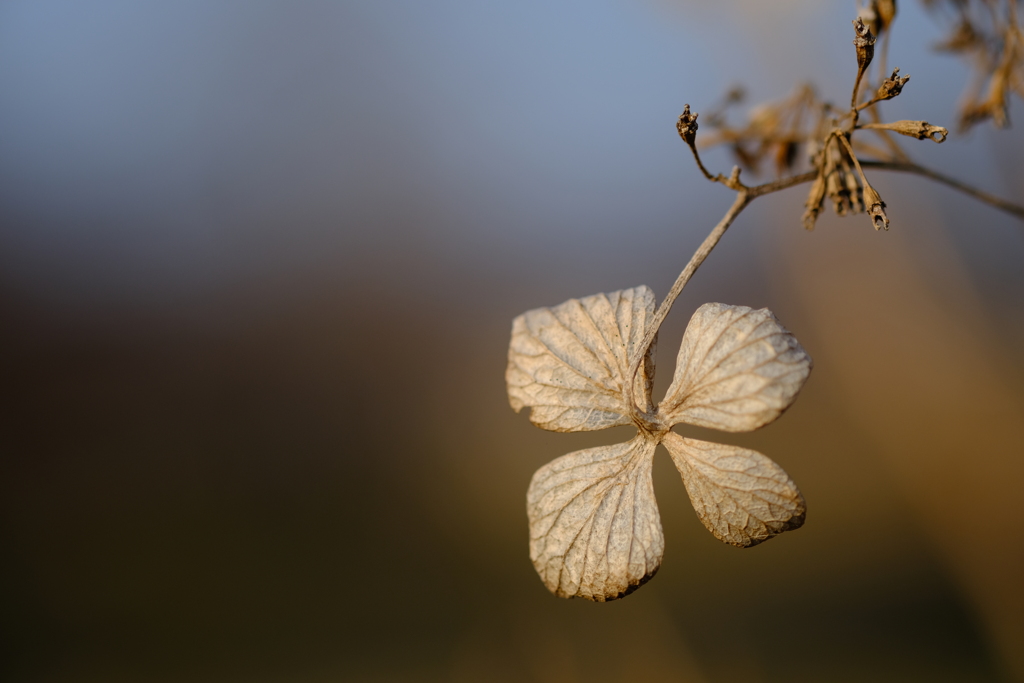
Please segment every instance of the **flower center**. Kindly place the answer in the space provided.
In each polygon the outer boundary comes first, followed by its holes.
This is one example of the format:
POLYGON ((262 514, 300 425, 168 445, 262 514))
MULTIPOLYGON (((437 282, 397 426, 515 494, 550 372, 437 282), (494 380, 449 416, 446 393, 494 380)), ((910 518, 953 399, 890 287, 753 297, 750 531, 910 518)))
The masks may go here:
POLYGON ((663 421, 655 408, 651 413, 647 413, 634 406, 631 412, 631 419, 635 426, 643 433, 655 442, 660 442, 666 433, 671 429, 671 425, 667 424, 663 421))

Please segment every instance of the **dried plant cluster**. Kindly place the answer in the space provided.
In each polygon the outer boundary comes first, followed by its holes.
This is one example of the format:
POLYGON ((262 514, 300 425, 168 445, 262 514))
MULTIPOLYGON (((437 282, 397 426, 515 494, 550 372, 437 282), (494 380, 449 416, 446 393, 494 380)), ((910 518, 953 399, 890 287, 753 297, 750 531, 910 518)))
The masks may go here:
MULTIPOLYGON (((694 313, 682 339, 672 384, 660 403, 651 399, 657 334, 678 295, 738 215, 757 197, 810 182, 802 224, 811 230, 828 200, 838 215, 866 213, 876 231, 890 227, 886 203, 868 179, 865 169, 910 172, 941 182, 1024 219, 1023 208, 912 162, 897 141, 898 136, 943 143, 948 129, 920 120, 883 121, 879 104, 901 95, 911 78, 884 63, 889 30, 896 15, 896 0, 872 0, 852 23, 856 59, 849 107, 839 107, 820 100, 811 86, 803 85, 783 101, 756 107, 741 128, 727 124, 728 110, 743 99, 740 90, 729 91, 722 104, 703 118, 712 139, 698 143, 698 115, 686 105, 676 127, 705 177, 736 192, 733 204, 693 255, 660 305, 646 286, 576 299, 525 313, 514 320, 505 379, 512 408, 531 408, 531 422, 542 428, 566 433, 633 425, 637 434, 628 442, 578 451, 558 458, 536 472, 527 492, 531 558, 544 583, 555 595, 605 601, 625 596, 650 579, 660 566, 664 545, 650 474, 655 447, 664 444, 679 471, 696 513, 712 534, 728 544, 747 548, 802 525, 807 511, 801 493, 785 472, 769 458, 749 449, 685 438, 671 430, 681 422, 731 432, 753 431, 773 421, 793 403, 813 367, 809 355, 769 310, 714 303, 704 304, 694 313), (768 161, 779 179, 752 187, 741 182, 739 165, 727 176, 707 171, 698 148, 727 144, 744 167, 756 171, 768 161), (882 36, 878 74, 872 84, 871 71, 882 36), (810 170, 794 172, 802 158, 810 170)), ((999 62, 985 100, 965 108, 962 121, 968 125, 990 117, 998 126, 1006 123, 1006 90, 1020 87, 1020 33, 1016 23, 1015 0, 949 1, 968 27, 977 7, 988 10, 997 43, 982 36, 962 43, 999 62)))
POLYGON ((1024 98, 1024 34, 1018 21, 1018 0, 985 0, 970 2, 963 0, 923 0, 929 9, 946 17, 950 25, 948 36, 935 47, 942 51, 959 55, 969 60, 973 68, 973 81, 968 87, 960 107, 959 126, 963 131, 980 122, 990 120, 998 127, 1009 126, 1008 105, 1011 92, 1024 98))
POLYGON ((536 472, 528 492, 531 556, 546 586, 557 595, 603 601, 624 596, 647 581, 659 568, 664 546, 650 473, 656 445, 664 444, 681 473, 695 510, 707 528, 719 539, 744 548, 803 523, 805 507, 802 495, 784 471, 768 458, 752 450, 681 437, 670 430, 676 424, 685 423, 732 432, 750 431, 773 421, 792 403, 811 370, 811 359, 769 311, 707 303, 695 313, 683 337, 672 384, 661 404, 654 405, 650 395, 654 371, 652 332, 655 300, 649 287, 592 296, 525 313, 514 320, 507 379, 512 408, 530 407, 533 424, 556 432, 589 431, 620 425, 635 425, 638 433, 627 443, 573 452, 550 463, 536 472), (644 349, 641 372, 630 371, 631 356, 644 349))

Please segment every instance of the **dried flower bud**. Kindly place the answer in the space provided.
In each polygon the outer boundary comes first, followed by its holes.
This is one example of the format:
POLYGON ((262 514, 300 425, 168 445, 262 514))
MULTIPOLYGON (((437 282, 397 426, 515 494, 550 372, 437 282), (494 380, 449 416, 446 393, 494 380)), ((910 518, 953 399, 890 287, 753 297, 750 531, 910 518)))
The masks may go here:
POLYGON ((851 165, 844 159, 842 164, 843 172, 843 179, 848 199, 850 211, 855 214, 863 212, 865 208, 862 186, 858 177, 851 165))
POLYGON ((861 71, 866 70, 873 58, 874 52, 874 46, 876 39, 867 25, 859 18, 853 21, 855 29, 855 37, 853 43, 856 49, 858 66, 861 71))
POLYGON ((850 203, 847 190, 841 180, 840 172, 837 168, 837 160, 838 152, 827 145, 824 154, 824 161, 823 174, 825 181, 826 194, 832 200, 835 213, 840 216, 846 215, 850 203))
POLYGON ((849 209, 849 200, 847 191, 840 181, 840 177, 838 173, 834 171, 826 177, 826 188, 828 196, 832 200, 835 213, 840 216, 845 216, 849 209))
POLYGON ((880 100, 888 100, 897 96, 901 93, 903 86, 909 81, 910 76, 899 77, 899 67, 893 69, 891 76, 883 81, 876 94, 875 99, 880 100))
POLYGON ((885 212, 886 205, 877 192, 870 185, 866 185, 864 189, 864 200, 867 207, 867 213, 872 219, 874 227, 876 231, 883 228, 888 231, 889 221, 885 212))
POLYGON ((936 143, 940 143, 944 142, 948 134, 948 130, 944 127, 932 125, 925 121, 902 120, 883 124, 875 124, 873 127, 886 129, 921 140, 930 139, 936 143))
POLYGON ((805 229, 810 230, 814 229, 817 218, 820 214, 823 208, 823 202, 826 190, 826 182, 823 174, 819 173, 812 186, 805 204, 805 211, 802 217, 802 222, 805 229))
POLYGON ((695 139, 698 126, 697 120, 698 114, 690 112, 690 106, 686 104, 683 112, 680 116, 677 123, 677 130, 680 136, 688 145, 693 146, 695 143, 695 139))
POLYGON ((826 172, 831 174, 826 180, 826 186, 828 193, 834 204, 834 209, 838 216, 863 212, 864 208, 861 184, 847 154, 838 145, 830 149, 826 172))

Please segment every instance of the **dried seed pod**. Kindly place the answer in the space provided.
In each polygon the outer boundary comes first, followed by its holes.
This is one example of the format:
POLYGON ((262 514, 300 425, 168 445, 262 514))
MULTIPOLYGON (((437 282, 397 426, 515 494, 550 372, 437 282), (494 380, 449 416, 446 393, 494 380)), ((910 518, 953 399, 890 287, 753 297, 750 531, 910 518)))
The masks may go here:
POLYGON ((873 224, 876 231, 883 228, 888 231, 889 221, 885 212, 886 205, 874 188, 868 184, 864 189, 864 200, 867 207, 867 213, 872 219, 873 224))
POLYGON ((932 125, 925 121, 900 120, 895 122, 866 124, 860 127, 866 129, 876 129, 889 130, 921 140, 930 139, 937 143, 943 143, 948 135, 948 130, 944 127, 932 125))
POLYGON ((855 214, 863 212, 865 207, 862 187, 858 177, 854 170, 848 163, 844 161, 843 166, 843 178, 848 198, 850 211, 855 214))
POLYGON ((837 168, 837 158, 838 154, 837 150, 826 149, 824 174, 827 194, 833 203, 833 209, 838 216, 845 216, 848 211, 850 203, 847 190, 844 184, 840 172, 837 168))
POLYGON ((899 78, 899 68, 895 67, 891 76, 883 81, 876 94, 875 100, 888 100, 898 96, 901 92, 903 87, 910 78, 910 74, 899 78))
POLYGON ((677 130, 680 136, 688 145, 693 146, 695 142, 696 133, 698 128, 697 118, 699 117, 697 113, 691 113, 689 104, 685 104, 683 113, 680 116, 677 123, 677 130))
POLYGON ((843 186, 837 173, 833 172, 826 177, 826 188, 828 196, 833 203, 833 209, 836 214, 840 216, 845 216, 848 212, 848 200, 845 188, 843 186))
POLYGON ((819 173, 812 186, 805 204, 805 211, 802 217, 802 223, 805 229, 810 230, 814 229, 817 218, 823 209, 823 202, 826 191, 826 184, 823 173, 819 173))
POLYGON ((868 26, 859 17, 853 21, 855 31, 855 37, 853 43, 856 49, 858 63, 858 67, 861 71, 866 70, 873 58, 874 54, 874 46, 876 39, 868 26))
POLYGON ((937 143, 943 143, 948 135, 948 130, 944 127, 932 125, 925 121, 900 120, 887 124, 888 129, 892 130, 901 134, 913 137, 920 140, 930 139, 937 143))

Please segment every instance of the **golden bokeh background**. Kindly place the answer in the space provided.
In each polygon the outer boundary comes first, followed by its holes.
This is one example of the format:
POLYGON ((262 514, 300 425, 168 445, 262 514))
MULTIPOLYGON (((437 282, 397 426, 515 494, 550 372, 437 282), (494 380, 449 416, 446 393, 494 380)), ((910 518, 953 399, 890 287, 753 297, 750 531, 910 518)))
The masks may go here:
MULTIPOLYGON (((534 469, 567 451, 622 440, 627 433, 546 434, 509 409, 502 380, 511 319, 526 309, 645 283, 662 295, 732 197, 701 179, 673 126, 685 102, 700 112, 736 81, 748 84, 752 101, 783 96, 804 79, 843 102, 853 77, 852 3, 528 0, 504 5, 465 1, 79 3, 26 0, 0 4, 0 292, 4 453, 0 472, 3 676, 10 681, 538 681, 543 682, 1024 681, 1024 542, 1020 539, 1024 456, 1024 223, 920 179, 879 172, 871 177, 889 205, 890 232, 876 234, 867 218, 825 216, 811 234, 799 227, 803 190, 758 200, 742 215, 684 293, 660 335, 658 386, 664 391, 688 315, 704 301, 770 307, 812 355, 816 366, 798 402, 777 423, 749 435, 688 432, 754 448, 777 460, 800 485, 810 508, 805 527, 750 550, 726 547, 702 528, 664 451, 656 457, 655 483, 668 546, 659 576, 625 600, 602 605, 552 598, 535 575, 527 554, 525 490, 534 469)), ((955 60, 928 51, 942 25, 908 1, 896 22, 890 61, 914 77, 886 115, 950 123, 968 71, 955 60)), ((905 144, 915 159, 1002 195, 1024 201, 1023 134, 981 128, 943 144, 905 144)), ((724 171, 733 163, 725 152, 710 152, 707 165, 724 171)))

